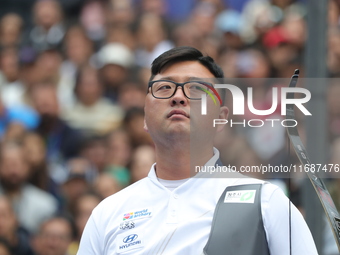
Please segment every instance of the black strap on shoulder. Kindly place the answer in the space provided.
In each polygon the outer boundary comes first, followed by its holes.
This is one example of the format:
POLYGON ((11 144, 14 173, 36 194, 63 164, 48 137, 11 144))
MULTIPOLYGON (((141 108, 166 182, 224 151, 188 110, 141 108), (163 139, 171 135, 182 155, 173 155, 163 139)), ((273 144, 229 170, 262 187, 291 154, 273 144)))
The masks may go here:
POLYGON ((247 184, 245 185, 231 186, 226 188, 219 200, 215 210, 209 239, 203 251, 205 255, 262 255, 270 255, 262 218, 261 207, 261 192, 262 184, 247 184))

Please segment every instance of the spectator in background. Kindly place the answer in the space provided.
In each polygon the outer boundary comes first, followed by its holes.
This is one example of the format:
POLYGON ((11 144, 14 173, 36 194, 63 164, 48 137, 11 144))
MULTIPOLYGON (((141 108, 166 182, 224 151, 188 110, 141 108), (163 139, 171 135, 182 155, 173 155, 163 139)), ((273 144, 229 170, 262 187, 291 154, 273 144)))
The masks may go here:
POLYGON ((97 195, 97 194, 92 193, 88 193, 80 196, 75 203, 75 209, 74 220, 76 228, 76 238, 71 244, 68 249, 68 254, 71 255, 76 255, 77 251, 78 251, 80 239, 84 229, 87 221, 91 214, 93 209, 101 202, 102 198, 97 195))
POLYGON ((183 22, 185 23, 181 23, 178 25, 176 27, 172 32, 172 37, 174 42, 176 46, 182 46, 191 45, 192 47, 201 48, 202 46, 202 38, 198 28, 191 23, 189 22, 183 22))
POLYGON ((119 93, 118 102, 121 107, 126 111, 132 108, 142 108, 144 107, 145 95, 145 91, 146 91, 142 84, 135 82, 127 82, 120 88, 119 93))
POLYGON ((65 108, 69 107, 73 105, 75 100, 74 91, 74 81, 72 77, 62 72, 62 57, 61 53, 58 49, 54 48, 48 48, 50 49, 40 51, 38 55, 36 60, 35 67, 37 71, 37 77, 38 75, 37 83, 50 82, 56 85, 57 92, 60 108, 65 108))
POLYGON ((131 27, 116 25, 112 25, 107 28, 106 42, 109 43, 120 43, 126 46, 131 50, 135 49, 136 47, 137 41, 136 43, 134 32, 132 28, 131 27))
POLYGON ((25 44, 33 47, 38 50, 45 50, 51 47, 60 47, 65 34, 65 29, 63 23, 63 16, 62 9, 58 0, 36 0, 33 10, 33 14, 34 26, 29 32, 26 38, 27 42, 25 44))
POLYGON ((143 108, 132 108, 128 110, 124 119, 124 127, 127 131, 132 143, 132 146, 135 147, 139 145, 146 144, 152 144, 151 138, 149 134, 144 130, 144 112, 143 108))
POLYGON ((102 97, 103 91, 103 86, 99 77, 97 70, 89 66, 84 66, 78 73, 76 82, 75 93, 77 100, 74 106, 63 112, 63 117, 71 127, 81 130, 86 135, 103 135, 120 126, 123 118, 123 110, 117 105, 112 104, 109 100, 102 97))
POLYGON ((130 184, 130 174, 127 167, 129 160, 131 156, 131 142, 129 134, 123 129, 119 129, 112 132, 108 137, 106 144, 107 147, 106 152, 106 166, 105 171, 117 180, 122 187, 124 187, 130 184))
POLYGON ((46 218, 54 214, 57 210, 57 202, 54 197, 42 190, 28 183, 29 173, 29 168, 25 157, 23 148, 17 144, 8 142, 1 145, 0 156, 0 194, 6 194, 10 199, 15 211, 20 224, 31 233, 35 233, 40 223, 46 218))
POLYGON ((153 59, 161 53, 168 50, 174 46, 172 42, 167 39, 167 32, 165 26, 161 17, 153 13, 144 13, 138 22, 137 35, 137 41, 138 43, 136 53, 136 64, 141 67, 145 67, 150 68, 153 59))
POLYGON ((126 46, 120 43, 110 43, 103 46, 99 51, 97 55, 97 58, 100 69, 100 75, 105 86, 104 95, 108 98, 113 102, 116 103, 118 99, 118 93, 119 89, 126 81, 128 77, 129 71, 133 64, 134 60, 134 56, 131 50, 126 46))
POLYGON ((44 142, 41 136, 34 132, 27 132, 23 135, 22 142, 23 148, 26 159, 29 169, 29 182, 33 185, 53 195, 59 202, 59 208, 61 205, 61 198, 59 186, 56 184, 50 176, 50 167, 48 162, 46 159, 46 150, 44 142))
POLYGON ((26 89, 23 83, 20 79, 19 59, 18 50, 16 47, 6 47, 1 50, 0 57, 0 87, 1 97, 3 101, 6 106, 12 106, 25 105, 26 103, 24 97, 26 89))
MULTIPOLYGON (((18 224, 17 218, 11 204, 10 200, 4 195, 0 195, 0 238, 1 238, 7 241, 10 250, 13 254, 18 255, 33 255, 33 251, 30 245, 28 233, 18 224)), ((0 254, 3 254, 0 248, 0 254)))
POLYGON ((0 46, 2 47, 15 46, 19 46, 22 35, 23 25, 23 19, 18 15, 14 13, 8 13, 2 17, 0 21, 0 46))
POLYGON ((104 19, 105 11, 104 7, 105 9, 104 1, 96 0, 88 0, 90 1, 85 1, 82 7, 79 19, 82 25, 85 29, 87 34, 92 41, 94 41, 97 46, 101 44, 104 38, 105 34, 105 17, 104 19))
POLYGON ((81 196, 91 190, 91 185, 97 175, 97 172, 91 166, 88 160, 78 157, 79 158, 74 158, 67 161, 66 166, 68 175, 65 181, 62 185, 62 191, 64 199, 65 199, 64 204, 64 209, 65 213, 69 213, 74 214, 75 208, 75 201, 81 196))
POLYGON ((108 173, 100 173, 97 177, 94 182, 93 189, 95 193, 99 195, 102 199, 104 199, 112 195, 121 190, 122 187, 118 181, 115 177, 108 173))
POLYGON ((83 143, 80 150, 80 156, 87 159, 90 163, 93 168, 99 173, 103 172, 106 166, 106 144, 104 137, 96 136, 91 136, 93 137, 88 137, 84 138, 83 143))
POLYGON ((133 1, 131 0, 119 1, 121 0, 110 0, 106 9, 106 22, 109 27, 115 26, 113 27, 127 27, 132 26, 135 21, 136 17, 136 10, 133 5, 133 1))
POLYGON ((44 139, 47 152, 47 158, 52 167, 51 176, 55 182, 59 184, 65 180, 65 171, 60 167, 64 162, 66 160, 77 155, 79 151, 82 140, 82 137, 79 131, 72 128, 59 117, 60 109, 57 97, 57 91, 54 85, 50 83, 42 83, 33 87, 31 96, 34 107, 40 115, 40 121, 36 131, 44 139))
POLYGON ((74 236, 74 229, 73 225, 70 220, 64 217, 60 216, 55 216, 48 219, 39 226, 39 233, 35 236, 33 245, 36 255, 67 255, 68 248, 71 243, 74 236))
POLYGON ((20 80, 23 84, 25 90, 24 99, 25 103, 31 105, 31 103, 28 96, 33 85, 39 82, 40 82, 41 76, 40 71, 37 67, 36 62, 38 56, 38 52, 33 48, 29 46, 25 46, 20 49, 19 53, 20 75, 19 73, 20 79, 20 80))
POLYGON ((244 46, 241 37, 240 32, 241 34, 242 19, 241 14, 236 11, 227 9, 219 14, 216 18, 215 23, 215 27, 217 27, 223 34, 223 46, 221 46, 225 49, 232 50, 240 50, 244 46))
POLYGON ((73 25, 68 29, 65 37, 63 42, 64 50, 66 57, 61 66, 61 70, 62 76, 66 76, 72 81, 73 85, 75 84, 76 76, 82 66, 87 65, 91 62, 91 57, 94 53, 94 44, 88 37, 84 28, 79 25, 73 25))
POLYGON ((131 161, 129 165, 129 167, 131 175, 131 183, 133 183, 147 176, 151 167, 155 161, 155 148, 149 145, 142 145, 135 148, 132 154, 131 161))

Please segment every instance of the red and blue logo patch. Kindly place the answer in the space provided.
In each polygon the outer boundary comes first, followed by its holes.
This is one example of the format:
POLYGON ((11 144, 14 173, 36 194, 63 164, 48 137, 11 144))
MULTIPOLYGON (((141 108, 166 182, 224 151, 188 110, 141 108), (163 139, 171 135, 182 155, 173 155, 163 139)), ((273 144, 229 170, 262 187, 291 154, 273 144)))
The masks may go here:
POLYGON ((123 221, 126 220, 132 219, 133 218, 133 214, 135 213, 131 212, 129 213, 124 214, 123 219, 123 221))

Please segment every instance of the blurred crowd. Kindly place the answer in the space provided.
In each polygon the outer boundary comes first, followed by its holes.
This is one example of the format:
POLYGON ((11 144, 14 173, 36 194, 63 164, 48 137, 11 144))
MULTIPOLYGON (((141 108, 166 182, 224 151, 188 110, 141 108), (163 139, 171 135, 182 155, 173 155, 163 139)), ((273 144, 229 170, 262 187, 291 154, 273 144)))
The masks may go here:
MULTIPOLYGON (((173 0, 1 0, 0 5, 0 244, 0 253, 7 255, 71 255, 76 254, 79 241, 86 222, 93 208, 103 199, 147 175, 150 167, 155 161, 154 149, 150 136, 143 129, 144 103, 152 60, 163 52, 173 47, 186 45, 195 47, 214 58, 221 67, 228 78, 289 78, 297 67, 304 74, 304 51, 306 40, 306 6, 304 1, 292 0, 193 0, 187 1, 173 0)), ((223 151, 221 159, 236 166, 266 163, 281 164, 288 160, 278 153, 286 149, 284 129, 280 128, 276 134, 265 129, 257 130, 227 128, 222 140, 217 140, 217 147, 223 151)), ((327 62, 329 77, 340 77, 340 0, 329 0, 327 62)), ((338 162, 340 157, 340 86, 335 83, 327 88, 328 132, 333 147, 330 162, 338 162)), ((268 109, 271 98, 267 97, 271 87, 264 83, 257 83, 253 97, 254 105, 259 109, 268 109)), ((289 193, 295 194, 298 187, 290 187, 289 193)), ((299 206, 299 199, 296 195, 295 202, 299 206)), ((287 189, 283 180, 282 187, 287 189)))

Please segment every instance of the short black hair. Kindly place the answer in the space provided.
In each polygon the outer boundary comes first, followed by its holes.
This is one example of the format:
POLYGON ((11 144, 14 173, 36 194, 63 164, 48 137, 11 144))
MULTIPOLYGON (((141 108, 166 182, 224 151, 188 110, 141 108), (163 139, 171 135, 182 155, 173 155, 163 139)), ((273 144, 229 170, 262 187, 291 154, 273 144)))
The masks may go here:
POLYGON ((207 68, 216 78, 223 78, 224 76, 222 69, 218 66, 210 56, 204 56, 200 51, 195 48, 188 46, 183 46, 179 47, 173 48, 163 53, 155 59, 152 63, 150 82, 154 77, 154 76, 158 74, 163 70, 166 65, 171 64, 178 62, 189 61, 197 61, 207 68))

